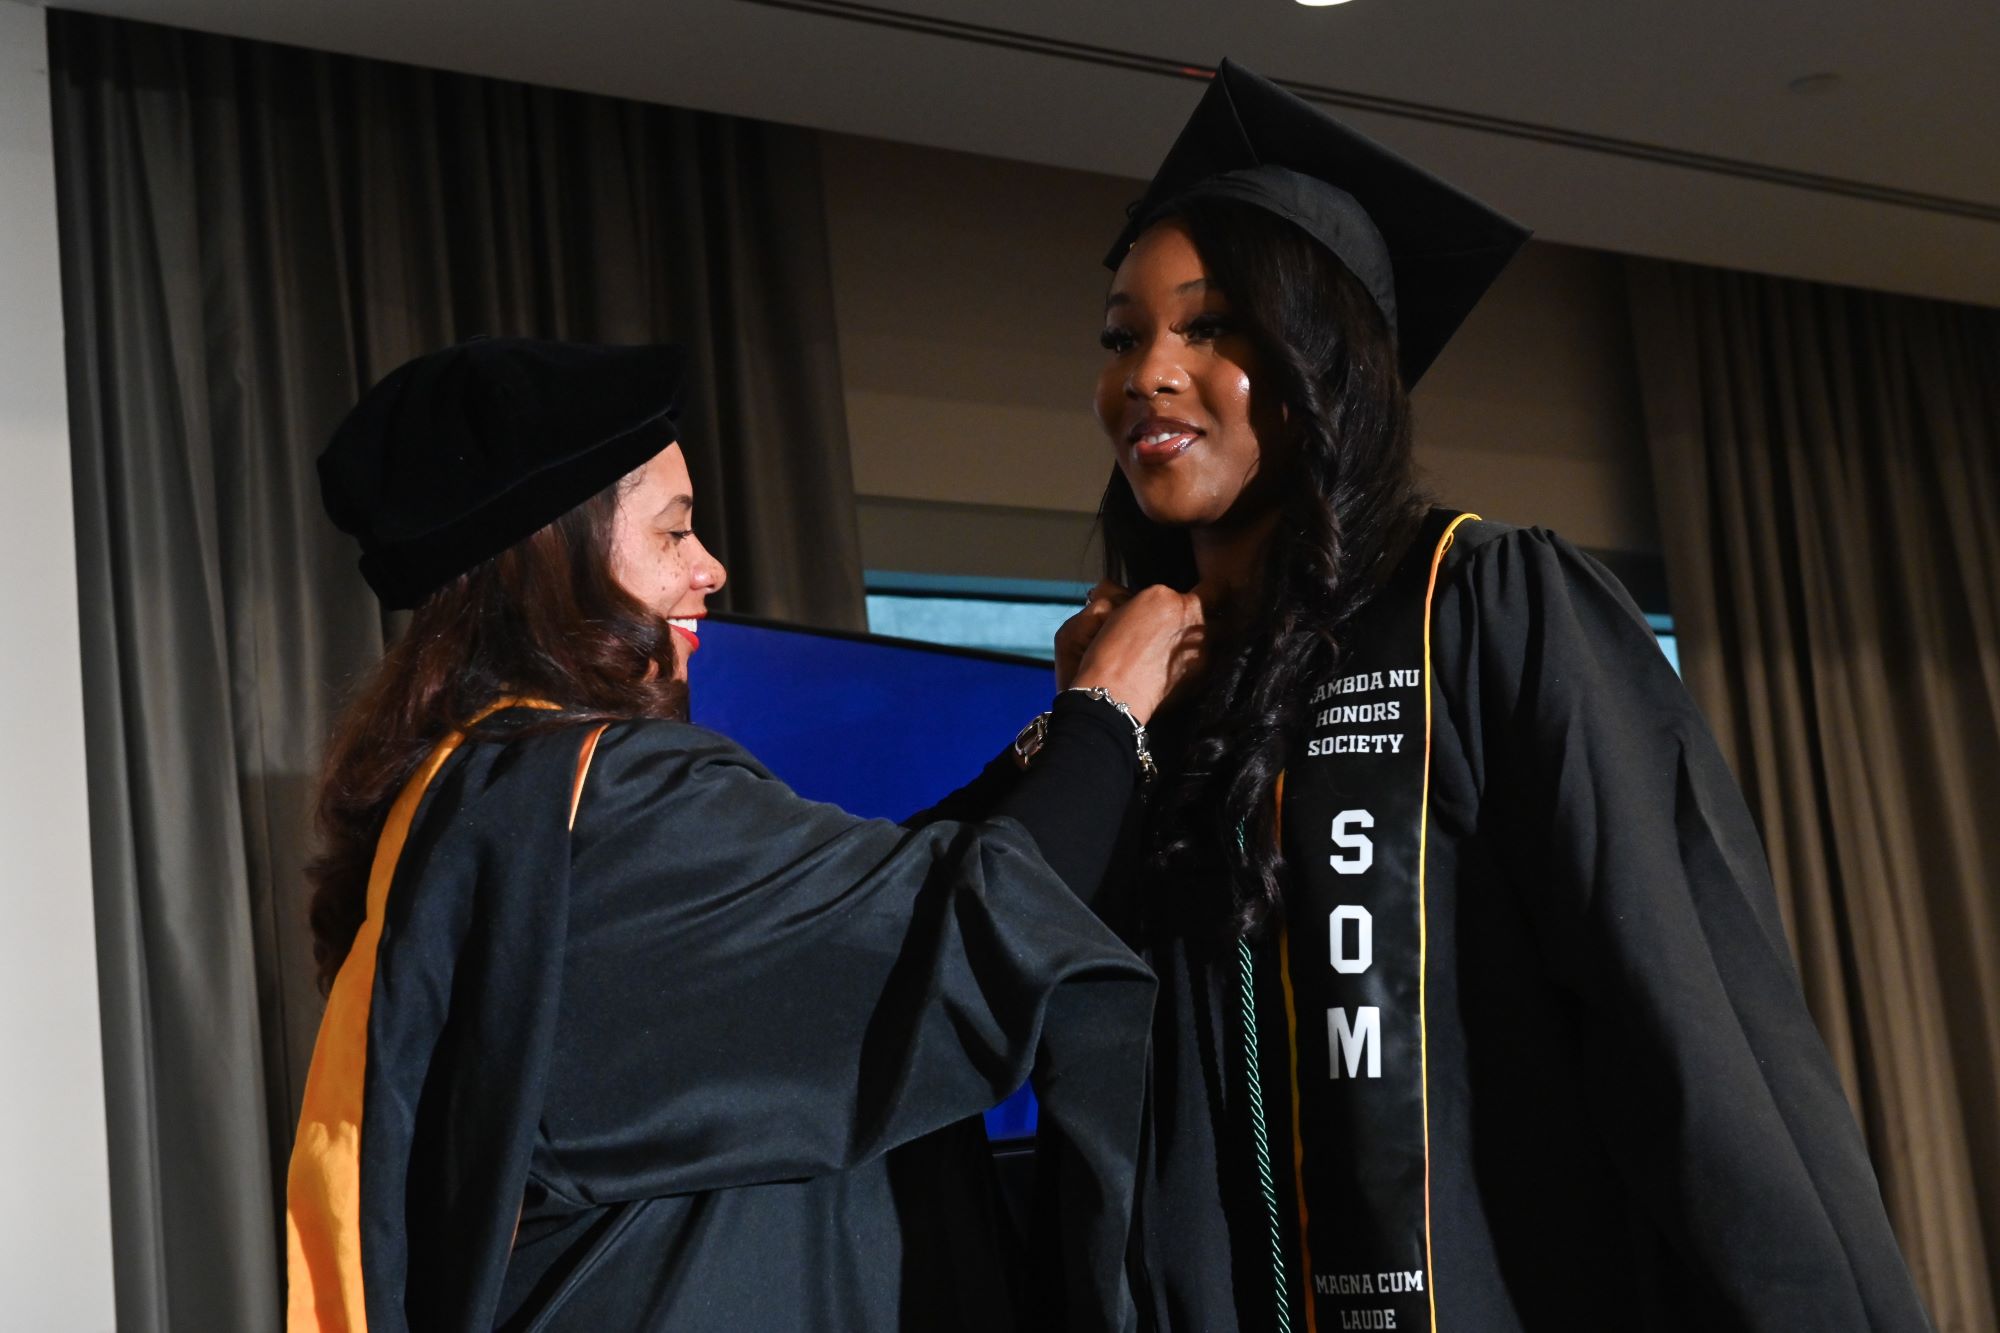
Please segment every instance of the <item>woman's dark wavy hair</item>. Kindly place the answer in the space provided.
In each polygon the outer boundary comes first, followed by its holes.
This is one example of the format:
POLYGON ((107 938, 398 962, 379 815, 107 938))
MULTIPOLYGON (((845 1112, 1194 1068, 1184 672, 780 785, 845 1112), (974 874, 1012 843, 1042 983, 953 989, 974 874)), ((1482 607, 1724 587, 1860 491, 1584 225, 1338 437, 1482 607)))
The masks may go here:
MULTIPOLYGON (((1258 357, 1254 394, 1283 408, 1284 438, 1263 443, 1257 489, 1274 497, 1279 514, 1255 600, 1234 639, 1217 645, 1200 696, 1175 728, 1186 736, 1153 798, 1150 826, 1151 865, 1167 879, 1169 909, 1185 929, 1226 940, 1257 935, 1282 912, 1283 856, 1276 836, 1274 791, 1305 723, 1305 693, 1339 664, 1345 628, 1379 585, 1421 521, 1424 505, 1413 476, 1410 412, 1391 332, 1363 286, 1331 253, 1292 224, 1253 206, 1195 199, 1175 210, 1258 357)), ((1099 509, 1108 577, 1131 588, 1162 582, 1187 591, 1197 578, 1188 533, 1148 521, 1121 471, 1114 470, 1099 509)))
POLYGON ((557 705, 534 729, 634 718, 686 718, 686 688, 675 679, 671 626, 621 587, 611 569, 612 533, 621 481, 432 594, 416 608, 406 629, 354 694, 335 726, 326 753, 315 810, 322 849, 306 871, 312 890, 309 914, 319 986, 328 991, 363 922, 371 865, 388 810, 422 761, 440 740, 504 697, 529 697, 557 705))

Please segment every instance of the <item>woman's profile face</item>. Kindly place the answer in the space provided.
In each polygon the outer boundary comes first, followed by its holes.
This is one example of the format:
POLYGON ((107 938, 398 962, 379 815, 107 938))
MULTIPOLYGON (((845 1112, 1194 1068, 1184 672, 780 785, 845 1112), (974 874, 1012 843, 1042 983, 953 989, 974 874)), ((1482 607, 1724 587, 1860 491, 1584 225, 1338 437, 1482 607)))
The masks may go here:
POLYGON ((1259 467, 1262 440, 1278 440, 1280 419, 1252 394, 1257 375, 1256 352, 1232 316, 1229 295, 1213 282, 1187 228, 1170 218, 1146 230, 1124 258, 1110 286, 1101 341, 1108 355, 1097 384, 1095 410, 1142 512, 1151 521, 1169 526, 1198 527, 1243 521, 1263 507, 1245 494, 1259 467))
POLYGON ((669 620, 682 649, 675 659, 675 675, 684 679, 686 658, 699 647, 699 621, 706 613, 706 599, 726 583, 726 571, 694 535, 692 486, 683 450, 675 443, 653 457, 621 484, 613 525, 611 568, 620 586, 661 617, 669 620))

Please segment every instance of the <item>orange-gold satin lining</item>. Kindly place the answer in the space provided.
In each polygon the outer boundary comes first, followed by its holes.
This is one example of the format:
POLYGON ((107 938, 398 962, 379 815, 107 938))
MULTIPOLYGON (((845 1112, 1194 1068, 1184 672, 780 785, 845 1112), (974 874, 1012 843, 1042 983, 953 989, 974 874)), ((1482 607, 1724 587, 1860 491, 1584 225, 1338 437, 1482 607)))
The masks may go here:
MULTIPOLYGON (((366 916, 331 989, 314 1050, 287 1179, 287 1333, 364 1333, 367 1325, 360 1238, 360 1151, 367 1036, 381 925, 396 866, 424 792, 464 737, 453 731, 435 747, 393 803, 372 862, 366 898, 366 916)), ((480 713, 472 723, 507 707, 554 708, 534 700, 503 700, 480 713)))
POLYGON ((586 738, 581 748, 576 768, 568 816, 568 826, 573 829, 589 769, 598 743, 606 729, 607 724, 594 728, 586 738))

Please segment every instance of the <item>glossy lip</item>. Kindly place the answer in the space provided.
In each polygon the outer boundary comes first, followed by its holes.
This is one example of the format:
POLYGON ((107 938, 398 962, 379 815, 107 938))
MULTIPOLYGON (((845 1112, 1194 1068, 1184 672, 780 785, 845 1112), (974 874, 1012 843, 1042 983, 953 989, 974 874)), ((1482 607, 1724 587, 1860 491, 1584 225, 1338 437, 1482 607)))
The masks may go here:
POLYGON ((676 616, 668 618, 672 631, 686 641, 689 653, 696 651, 700 645, 699 635, 694 631, 677 622, 685 621, 696 622, 705 618, 705 612, 690 616, 676 616))
POLYGON ((1191 423, 1181 419, 1150 414, 1135 424, 1127 431, 1125 439, 1137 462, 1154 465, 1163 464, 1183 454, 1205 432, 1191 423), (1168 439, 1152 443, 1143 442, 1148 436, 1171 435, 1168 439))

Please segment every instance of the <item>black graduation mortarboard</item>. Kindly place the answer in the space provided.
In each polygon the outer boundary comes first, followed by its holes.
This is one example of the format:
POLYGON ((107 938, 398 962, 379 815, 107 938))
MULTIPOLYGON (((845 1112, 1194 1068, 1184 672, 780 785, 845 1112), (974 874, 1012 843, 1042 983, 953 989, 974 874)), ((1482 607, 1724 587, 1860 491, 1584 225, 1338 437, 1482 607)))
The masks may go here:
POLYGON ((1414 385, 1529 234, 1527 230, 1260 76, 1225 59, 1142 198, 1128 210, 1128 221, 1105 261, 1114 272, 1139 233, 1190 198, 1225 198, 1259 207, 1291 221, 1330 249, 1370 292, 1396 335, 1404 384, 1414 385))
POLYGON ((531 534, 650 459, 675 440, 674 421, 685 372, 686 354, 673 346, 602 346, 507 338, 477 338, 415 359, 393 371, 362 396, 318 460, 323 505, 337 527, 360 540, 362 574, 386 607, 413 607, 452 579, 531 534))

